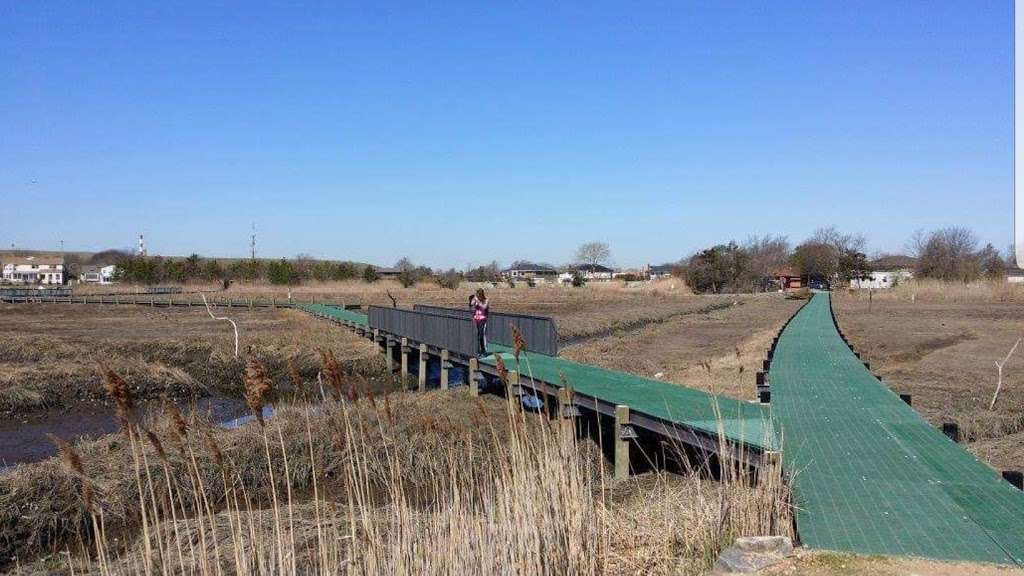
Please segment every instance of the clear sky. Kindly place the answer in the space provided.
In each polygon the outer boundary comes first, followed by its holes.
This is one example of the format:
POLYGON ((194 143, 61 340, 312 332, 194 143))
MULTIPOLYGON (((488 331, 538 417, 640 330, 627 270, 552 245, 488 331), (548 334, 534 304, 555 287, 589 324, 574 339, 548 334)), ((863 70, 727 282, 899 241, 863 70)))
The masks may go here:
POLYGON ((566 263, 582 241, 605 240, 619 266, 676 260, 700 247, 753 234, 784 233, 795 243, 823 224, 867 235, 871 250, 901 250, 914 230, 964 224, 1003 250, 1012 240, 1012 2, 965 1, 566 3, 388 3, 281 5, 185 3, 4 2, 0 6, 0 247, 94 249, 132 246, 141 231, 154 253, 234 256, 247 254, 249 229, 256 222, 260 256, 310 255, 391 264, 403 255, 436 268, 519 258, 566 263))

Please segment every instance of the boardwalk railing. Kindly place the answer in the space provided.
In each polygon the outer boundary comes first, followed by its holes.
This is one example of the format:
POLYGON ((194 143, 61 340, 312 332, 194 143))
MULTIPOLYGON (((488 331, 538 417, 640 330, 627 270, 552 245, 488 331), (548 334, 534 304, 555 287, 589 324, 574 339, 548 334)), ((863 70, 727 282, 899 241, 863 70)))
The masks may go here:
POLYGON ((400 335, 410 340, 469 357, 474 357, 477 351, 476 332, 471 317, 416 310, 375 306, 370 306, 368 310, 368 326, 381 332, 400 335))
MULTIPOLYGON (((487 334, 488 341, 506 346, 513 346, 513 326, 519 330, 527 344, 525 350, 550 356, 558 356, 558 335, 554 320, 549 317, 491 311, 488 317, 487 334)), ((449 315, 472 319, 472 311, 467 308, 451 308, 416 304, 413 310, 449 315)))

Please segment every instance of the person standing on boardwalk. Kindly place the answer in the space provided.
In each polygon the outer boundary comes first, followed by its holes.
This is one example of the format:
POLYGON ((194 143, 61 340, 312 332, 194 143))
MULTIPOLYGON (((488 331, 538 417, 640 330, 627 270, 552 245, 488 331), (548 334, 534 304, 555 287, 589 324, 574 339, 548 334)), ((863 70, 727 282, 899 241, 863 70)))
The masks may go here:
POLYGON ((470 300, 470 304, 473 311, 473 320, 476 328, 478 355, 482 356, 486 355, 486 329, 489 307, 489 303, 483 289, 479 288, 476 293, 470 300))

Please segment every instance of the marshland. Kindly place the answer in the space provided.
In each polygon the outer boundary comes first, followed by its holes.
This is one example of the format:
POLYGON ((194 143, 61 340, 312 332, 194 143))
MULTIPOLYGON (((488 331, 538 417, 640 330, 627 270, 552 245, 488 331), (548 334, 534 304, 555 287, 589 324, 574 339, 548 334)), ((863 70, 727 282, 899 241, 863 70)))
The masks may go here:
MULTIPOLYGON (((198 308, 48 304, 4 305, 0 352, 11 376, 0 389, 9 422, 40 422, 25 439, 3 434, 4 451, 19 443, 32 445, 0 475, 0 552, 5 570, 23 573, 412 573, 495 572, 514 567, 524 573, 703 573, 721 549, 739 534, 792 534, 792 503, 779 470, 752 475, 741 465, 718 467, 707 460, 614 482, 596 428, 566 439, 541 415, 516 411, 499 395, 470 396, 466 388, 411 393, 385 369, 376 345, 295 309, 220 310, 239 325, 240 353, 236 359, 231 328, 198 308), (245 415, 237 426, 224 423, 245 415)), ((754 376, 774 333, 801 304, 778 293, 698 296, 671 280, 639 287, 509 288, 491 290, 495 308, 552 315, 558 323, 563 357, 754 401, 754 376)), ((937 301, 922 283, 911 300, 898 293, 873 301, 869 312, 856 294, 837 294, 837 315, 854 340, 863 335, 882 348, 867 350, 883 375, 927 370, 926 358, 887 350, 924 329, 899 321, 898 306, 912 306, 916 317, 940 305, 945 324, 931 327, 926 343, 950 331, 974 334, 948 343, 990 341, 993 350, 1003 343, 988 318, 1019 298, 1015 291, 970 301, 937 301)), ((363 304, 462 303, 464 292, 424 286, 408 289, 386 282, 374 286, 340 283, 307 288, 305 296, 363 304)), ((1007 390, 997 405, 1007 422, 998 429, 971 428, 970 448, 996 466, 1016 465, 1020 455, 982 447, 1012 443, 1020 377, 1007 365, 1007 390)), ((912 377, 885 379, 895 389, 911 388, 929 418, 977 418, 983 385, 939 411, 928 409, 937 399, 912 377)), ((269 287, 232 286, 240 295, 273 292, 269 287)), ((943 384, 956 390, 964 374, 951 373, 943 384)))
MULTIPOLYGON (((3 358, 23 375, 35 371, 43 375, 3 383, 8 413, 16 417, 69 413, 83 404, 105 410, 108 429, 82 438, 76 430, 39 428, 37 441, 57 453, 36 462, 17 462, 0 475, 0 555, 9 571, 313 573, 412 573, 491 572, 512 568, 531 573, 700 573, 737 534, 792 533, 789 500, 778 469, 752 476, 743 464, 721 469, 699 462, 686 469, 644 474, 623 483, 612 482, 598 433, 567 437, 553 430, 545 417, 510 409, 508 402, 496 395, 470 396, 466 389, 411 393, 385 371, 375 345, 295 310, 226 311, 238 324, 242 354, 234 358, 232 330, 200 309, 58 304, 20 304, 4 306, 3 358), (203 405, 220 397, 256 417, 237 427, 226 427, 203 405), (56 321, 67 328, 56 333, 45 328, 56 321)), ((493 291, 496 307, 552 313, 574 343, 564 348, 582 355, 657 327, 685 332, 685 322, 726 326, 705 354, 734 355, 750 310, 770 310, 782 320, 788 305, 780 296, 697 297, 674 285, 640 291, 539 289, 493 291), (600 315, 602 307, 621 313, 600 315)), ((388 285, 372 296, 356 285, 369 303, 390 293, 408 301, 445 303, 460 296, 452 291, 404 291, 388 285)), ((641 367, 667 379, 679 371, 675 365, 641 367)))

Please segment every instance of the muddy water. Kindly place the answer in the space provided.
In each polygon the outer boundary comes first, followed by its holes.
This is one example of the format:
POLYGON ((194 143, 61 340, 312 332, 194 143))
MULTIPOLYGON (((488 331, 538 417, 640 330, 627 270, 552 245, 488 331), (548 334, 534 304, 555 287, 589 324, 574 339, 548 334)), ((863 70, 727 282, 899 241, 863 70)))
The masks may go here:
MULTIPOLYGON (((20 417, 12 416, 0 418, 0 472, 13 465, 38 461, 54 455, 57 450, 46 435, 51 434, 72 442, 84 438, 94 438, 118 431, 119 427, 111 407, 93 404, 81 404, 63 408, 20 417)), ((210 421, 222 423, 228 426, 237 426, 252 418, 244 402, 239 399, 214 396, 195 400, 194 405, 179 405, 183 412, 191 410, 204 414, 210 421)), ((140 408, 140 415, 147 409, 145 405, 140 408)), ((264 408, 264 417, 268 416, 268 407, 264 408)), ((159 406, 151 405, 155 410, 159 406)))

